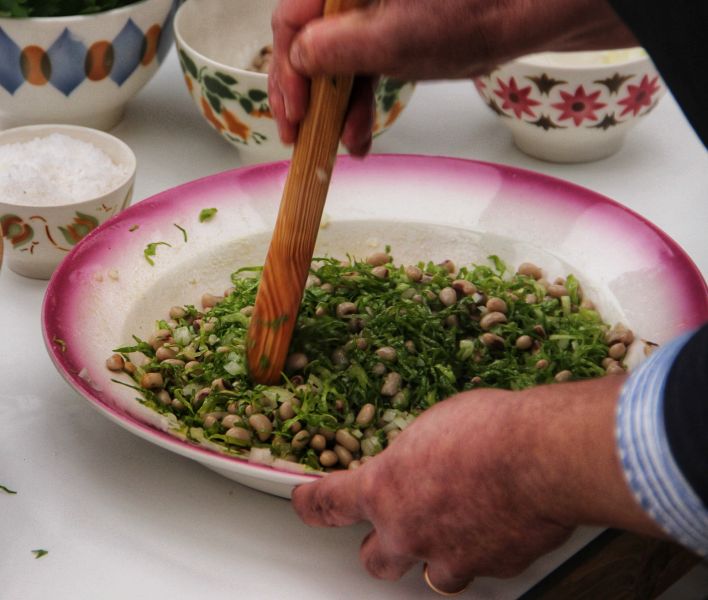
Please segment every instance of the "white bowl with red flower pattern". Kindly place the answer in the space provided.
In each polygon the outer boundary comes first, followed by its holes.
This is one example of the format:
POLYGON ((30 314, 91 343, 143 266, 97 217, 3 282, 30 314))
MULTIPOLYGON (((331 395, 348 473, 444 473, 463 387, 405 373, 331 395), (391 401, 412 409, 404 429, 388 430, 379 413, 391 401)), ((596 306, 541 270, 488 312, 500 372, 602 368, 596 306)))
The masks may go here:
POLYGON ((620 149, 627 133, 653 110, 666 88, 650 58, 642 48, 586 52, 544 53, 525 56, 498 67, 487 75, 475 79, 475 86, 480 95, 501 122, 511 130, 515 144, 522 151, 537 158, 557 162, 581 162, 597 160, 612 155, 620 149))
MULTIPOLYGON (((202 117, 224 139, 237 149, 242 163, 246 164, 291 158, 292 148, 281 144, 268 102, 268 74, 253 69, 252 64, 263 48, 272 43, 271 15, 280 0, 186 0, 177 11, 174 23, 175 39, 186 86, 202 117)), ((392 126, 408 102, 414 90, 414 83, 383 76, 375 91, 375 112, 374 137, 378 136, 392 126)))

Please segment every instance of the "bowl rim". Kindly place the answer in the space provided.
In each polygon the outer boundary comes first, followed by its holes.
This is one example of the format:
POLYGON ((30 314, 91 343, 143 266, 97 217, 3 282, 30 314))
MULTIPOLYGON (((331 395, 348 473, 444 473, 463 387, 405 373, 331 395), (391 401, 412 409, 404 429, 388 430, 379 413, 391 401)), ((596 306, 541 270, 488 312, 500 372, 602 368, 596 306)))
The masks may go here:
POLYGON ((16 23, 56 23, 65 24, 72 21, 82 21, 101 17, 107 15, 113 16, 122 12, 130 12, 140 5, 147 4, 158 0, 139 0, 128 5, 93 13, 72 15, 58 16, 19 17, 0 17, 0 24, 4 24, 9 22, 16 23))
MULTIPOLYGON (((125 164, 128 168, 128 172, 125 177, 121 178, 118 183, 103 193, 77 202, 57 204, 19 204, 0 199, 0 204, 22 210, 33 208, 45 210, 65 209, 69 207, 78 207, 101 199, 119 190, 130 183, 135 177, 137 170, 137 157, 129 145, 119 138, 107 132, 88 127, 68 124, 54 124, 48 123, 19 126, 0 131, 0 146, 12 143, 24 143, 20 141, 12 142, 5 142, 4 138, 19 133, 25 132, 29 133, 38 132, 36 136, 30 136, 27 141, 38 138, 46 137, 54 133, 62 133, 71 138, 70 132, 82 132, 87 138, 101 139, 121 150, 126 158, 125 164)), ((74 137, 80 141, 87 141, 84 139, 74 137)), ((93 145, 100 150, 105 153, 100 147, 93 145)), ((108 156, 114 162, 113 157, 108 156)))
POLYGON ((214 66, 219 69, 227 70, 254 78, 257 80, 267 80, 268 74, 227 64, 209 57, 197 50, 185 40, 180 29, 181 20, 185 7, 189 5, 189 0, 184 0, 180 5, 175 14, 173 22, 173 30, 175 39, 179 50, 187 50, 206 63, 214 66))
MULTIPOLYGON (((557 71, 562 71, 583 72, 608 69, 611 70, 623 68, 647 62, 651 62, 651 57, 643 46, 632 46, 625 48, 614 48, 597 50, 565 51, 558 51, 538 52, 521 56, 506 63, 508 65, 514 64, 526 67, 551 69, 557 71), (583 64, 579 65, 567 64, 554 64, 539 62, 532 60, 533 57, 543 54, 565 55, 576 54, 593 54, 600 55, 604 53, 618 51, 623 52, 640 49, 645 53, 619 62, 599 64, 583 64)), ((503 65, 494 69, 496 70, 503 68, 503 65)))

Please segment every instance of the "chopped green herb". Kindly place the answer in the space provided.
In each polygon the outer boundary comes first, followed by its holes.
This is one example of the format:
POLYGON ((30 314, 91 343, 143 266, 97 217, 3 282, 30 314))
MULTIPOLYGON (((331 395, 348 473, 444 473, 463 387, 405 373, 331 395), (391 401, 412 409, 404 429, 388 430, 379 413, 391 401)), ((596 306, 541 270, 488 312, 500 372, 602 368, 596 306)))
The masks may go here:
POLYGON ((133 232, 137 230, 140 226, 136 224, 130 227, 128 231, 131 232, 133 232))
POLYGON ((0 490, 1 490, 8 494, 13 494, 11 495, 17 494, 17 492, 8 488, 5 486, 0 484, 0 490))
POLYGON ((204 209, 200 211, 199 218, 199 222, 203 223, 210 220, 215 216, 218 211, 218 208, 207 208, 209 209, 204 209))
POLYGON ((144 256, 148 263, 152 266, 155 264, 151 257, 156 255, 157 247, 161 245, 171 247, 170 243, 162 242, 155 242, 148 244, 144 251, 144 256))
POLYGON ((38 549, 30 551, 35 555, 35 559, 38 559, 48 554, 49 553, 47 550, 43 549, 38 549))
POLYGON ((67 346, 66 342, 64 340, 54 336, 52 340, 60 349, 62 353, 66 352, 67 346))
MULTIPOLYGON (((451 261, 397 267, 391 258, 384 267, 353 259, 343 262, 329 257, 314 259, 311 284, 305 289, 289 352, 284 382, 277 386, 253 385, 248 376, 247 349, 254 342, 246 337, 263 269, 248 267, 231 274, 233 291, 212 308, 181 307, 178 318, 157 320, 155 330, 169 330, 171 360, 161 357, 152 345, 134 336, 135 344, 116 349, 120 353, 141 352, 145 359, 127 386, 142 391, 142 404, 172 418, 186 438, 242 457, 249 452, 299 463, 303 469, 323 470, 331 458, 320 461, 320 454, 306 440, 322 431, 332 449, 331 433, 341 430, 355 461, 378 453, 425 409, 460 391, 481 388, 520 389, 561 380, 590 378, 605 375, 609 348, 605 337, 609 328, 595 311, 584 306, 580 284, 572 274, 563 279, 567 295, 552 298, 546 285, 531 276, 512 272, 499 257, 489 256, 489 265, 471 265, 458 270, 451 261), (162 387, 146 390, 140 383, 146 373, 160 374, 162 387)), ((276 318, 266 326, 281 328, 285 319, 276 318)), ((622 366, 613 361, 613 371, 623 372, 622 366)), ((260 364, 267 368, 269 359, 263 355, 260 364)))
POLYGON ((188 241, 188 236, 187 232, 184 228, 179 225, 175 223, 174 226, 179 229, 182 233, 184 240, 185 243, 189 242, 188 241))

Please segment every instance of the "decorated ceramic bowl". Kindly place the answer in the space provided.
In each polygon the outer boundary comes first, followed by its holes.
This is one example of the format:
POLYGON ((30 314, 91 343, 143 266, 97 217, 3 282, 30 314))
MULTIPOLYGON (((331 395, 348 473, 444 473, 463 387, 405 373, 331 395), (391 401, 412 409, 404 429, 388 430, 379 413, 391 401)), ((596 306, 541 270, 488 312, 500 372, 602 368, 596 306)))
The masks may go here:
POLYGON ((25 202, 11 202, 4 196, 0 196, 0 242, 4 243, 5 259, 8 267, 18 274, 33 278, 48 279, 61 261, 84 237, 111 217, 125 208, 130 202, 136 170, 136 158, 130 148, 118 138, 98 130, 70 125, 36 125, 15 128, 0 133, 0 145, 25 143, 38 138, 45 138, 53 134, 60 134, 91 144, 102 151, 116 164, 121 166, 124 173, 114 186, 104 193, 80 202, 46 205, 41 198, 33 198, 25 202))
MULTIPOLYGON (((451 260, 458 265, 484 262, 491 253, 513 266, 529 260, 543 267, 549 280, 573 272, 607 323, 626 323, 639 339, 661 344, 708 319, 708 299, 705 282, 690 258, 663 232, 633 212, 607 198, 564 181, 510 167, 442 157, 374 155, 363 161, 344 156, 337 161, 328 195, 325 226, 319 232, 315 256, 364 257, 390 246, 398 263, 451 260)), ((87 236, 57 269, 48 287, 43 310, 44 339, 53 362, 70 384, 106 417, 140 437, 259 490, 288 497, 294 486, 317 477, 221 452, 220 447, 196 444, 175 421, 137 400, 135 390, 115 381, 133 385, 130 377, 106 369, 106 358, 136 335, 146 340, 172 305, 197 304, 204 291, 219 293, 231 284, 230 274, 239 268, 264 263, 288 168, 287 161, 241 168, 194 181, 135 204, 87 236), (213 217, 202 223, 202 210, 210 210, 213 217)), ((644 343, 632 344, 627 363, 631 369, 644 358, 644 343)))
POLYGON ((534 157, 556 162, 582 162, 605 158, 619 150, 628 132, 651 112, 665 92, 666 88, 651 60, 641 47, 626 50, 560 53, 545 53, 526 56, 498 67, 487 76, 476 78, 475 85, 479 94, 503 124, 511 130, 515 144, 524 152, 534 157))
MULTIPOLYGON (((187 88, 204 119, 225 139, 238 149, 242 162, 248 163, 289 158, 293 149, 280 143, 267 98, 267 73, 255 70, 253 63, 259 61, 261 50, 270 44, 272 37, 270 25, 271 14, 279 0, 187 0, 177 12, 175 19, 175 36, 187 88)), ((380 82, 375 94, 376 112, 374 135, 381 134, 394 123, 409 100, 414 90, 414 84, 384 77, 380 82)))
POLYGON ((172 41, 172 20, 179 0, 144 0, 124 7, 96 14, 64 17, 0 18, 0 129, 39 123, 67 123, 108 130, 121 120, 126 104, 152 77, 168 51, 172 41))

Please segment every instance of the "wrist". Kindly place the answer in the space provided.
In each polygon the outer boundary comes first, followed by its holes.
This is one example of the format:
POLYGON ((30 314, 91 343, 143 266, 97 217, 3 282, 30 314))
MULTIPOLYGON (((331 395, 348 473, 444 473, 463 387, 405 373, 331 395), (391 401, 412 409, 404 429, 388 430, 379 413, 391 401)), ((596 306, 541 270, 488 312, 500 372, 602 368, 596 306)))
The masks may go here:
POLYGON ((527 467, 530 501, 536 502, 539 513, 549 520, 568 526, 589 525, 610 526, 649 535, 660 536, 662 532, 635 500, 626 482, 619 459, 615 434, 616 405, 625 377, 609 376, 599 379, 575 383, 546 386, 541 394, 535 393, 532 399, 524 398, 522 421, 526 424, 524 435, 531 464, 527 467))

